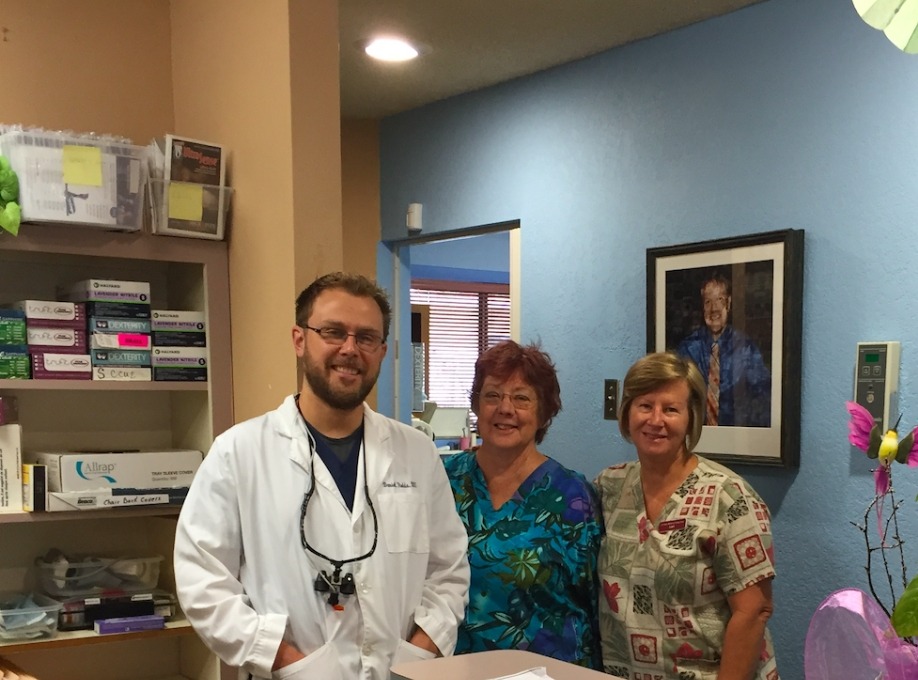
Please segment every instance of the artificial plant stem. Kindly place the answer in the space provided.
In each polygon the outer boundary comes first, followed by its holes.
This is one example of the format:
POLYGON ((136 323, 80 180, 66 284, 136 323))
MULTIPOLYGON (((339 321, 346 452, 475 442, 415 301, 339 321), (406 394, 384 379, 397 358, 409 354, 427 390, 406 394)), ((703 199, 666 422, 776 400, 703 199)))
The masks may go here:
POLYGON ((876 549, 871 546, 868 529, 870 513, 877 504, 880 496, 876 496, 867 507, 864 514, 864 525, 858 525, 852 522, 862 533, 864 536, 867 555, 867 564, 865 568, 867 575, 868 585, 871 593, 874 599, 884 611, 888 617, 891 617, 891 613, 878 595, 873 582, 872 573, 872 561, 873 553, 876 549))

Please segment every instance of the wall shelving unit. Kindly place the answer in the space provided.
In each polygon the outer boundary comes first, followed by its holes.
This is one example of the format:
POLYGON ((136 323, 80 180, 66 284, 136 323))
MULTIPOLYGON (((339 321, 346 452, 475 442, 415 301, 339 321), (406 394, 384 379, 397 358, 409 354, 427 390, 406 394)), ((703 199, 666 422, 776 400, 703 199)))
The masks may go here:
MULTIPOLYGON (((150 281, 152 308, 204 310, 208 321, 209 383, 0 380, 0 395, 18 397, 24 450, 192 448, 206 452, 215 436, 233 424, 227 247, 225 242, 104 231, 88 227, 25 224, 17 238, 0 232, 0 303, 24 299, 55 299, 57 286, 90 277, 150 281)), ((163 555, 159 586, 175 592, 171 556, 178 507, 152 507, 66 512, 0 514, 0 591, 38 588, 32 564, 52 546, 68 554, 101 554, 135 556, 163 555)), ((164 630, 101 636, 88 631, 61 632, 49 639, 0 643, 0 654, 39 678, 62 680, 118 680, 129 676, 154 680, 219 680, 221 671, 217 658, 206 649, 181 615, 164 630)))

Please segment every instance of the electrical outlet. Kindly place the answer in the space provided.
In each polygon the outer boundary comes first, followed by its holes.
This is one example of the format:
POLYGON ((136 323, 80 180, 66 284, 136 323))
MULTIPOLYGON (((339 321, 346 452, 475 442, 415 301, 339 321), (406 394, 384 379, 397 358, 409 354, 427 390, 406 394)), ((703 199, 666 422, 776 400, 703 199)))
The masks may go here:
POLYGON ((618 380, 614 379, 605 379, 604 383, 603 404, 603 418, 609 420, 617 420, 618 398, 618 380))

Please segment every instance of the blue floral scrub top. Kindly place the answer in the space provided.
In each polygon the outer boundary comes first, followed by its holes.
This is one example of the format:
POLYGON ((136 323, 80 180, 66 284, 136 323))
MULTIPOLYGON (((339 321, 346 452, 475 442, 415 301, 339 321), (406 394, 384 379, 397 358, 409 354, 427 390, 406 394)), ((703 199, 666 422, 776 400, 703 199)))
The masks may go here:
POLYGON ((549 458, 522 483, 516 494, 497 510, 493 509, 489 490, 472 451, 446 456, 445 463, 459 514, 468 531, 471 583, 465 621, 460 625, 455 654, 500 649, 522 649, 592 668, 601 669, 598 629, 598 583, 596 568, 598 549, 602 534, 601 516, 594 490, 584 477, 549 458))

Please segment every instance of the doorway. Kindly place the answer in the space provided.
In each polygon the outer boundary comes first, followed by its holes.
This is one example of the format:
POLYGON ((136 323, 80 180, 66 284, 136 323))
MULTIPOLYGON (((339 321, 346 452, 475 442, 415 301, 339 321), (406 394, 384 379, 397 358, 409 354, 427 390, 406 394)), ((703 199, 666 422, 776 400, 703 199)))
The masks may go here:
MULTIPOLYGON (((442 270, 454 269, 467 280, 472 270, 495 274, 494 244, 505 237, 504 257, 506 261, 503 271, 509 284, 510 302, 510 337, 518 342, 520 335, 520 269, 521 231, 518 220, 435 234, 418 236, 381 244, 377 266, 379 283, 392 291, 392 319, 388 354, 379 378, 378 408, 380 412, 407 423, 411 421, 414 386, 414 358, 412 352, 412 327, 410 293, 413 268, 429 275, 438 267, 442 270), (490 246, 492 250, 475 259, 476 245, 474 239, 481 237, 482 247, 490 246), (451 252, 455 255, 452 261, 448 260, 451 252)), ((441 271, 442 276, 448 276, 450 271, 441 271)))

